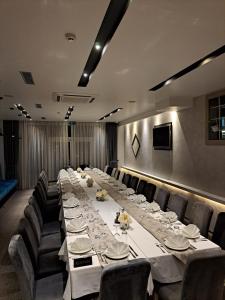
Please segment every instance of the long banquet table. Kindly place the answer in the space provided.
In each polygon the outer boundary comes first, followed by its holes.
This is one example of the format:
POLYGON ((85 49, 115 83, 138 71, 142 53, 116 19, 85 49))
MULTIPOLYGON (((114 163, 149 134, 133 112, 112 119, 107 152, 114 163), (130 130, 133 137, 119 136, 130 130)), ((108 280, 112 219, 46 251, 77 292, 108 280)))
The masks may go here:
MULTIPOLYGON (((105 201, 96 201, 96 191, 101 188, 101 178, 92 171, 89 171, 88 174, 95 179, 93 187, 87 187, 86 179, 80 177, 79 173, 74 172, 79 179, 79 183, 81 190, 86 199, 103 221, 100 225, 104 227, 104 225, 110 230, 112 234, 117 240, 126 242, 131 246, 138 255, 137 258, 147 258, 151 264, 151 274, 148 285, 148 291, 151 295, 153 288, 152 278, 163 283, 170 283, 182 281, 185 265, 174 253, 169 251, 159 243, 158 239, 131 216, 132 222, 126 234, 122 234, 121 228, 116 227, 114 221, 117 213, 122 207, 108 194, 105 201)), ((67 249, 69 244, 75 240, 79 236, 89 236, 89 231, 73 234, 66 231, 68 220, 63 218, 64 229, 67 235, 59 255, 67 261, 67 265, 69 276, 64 294, 64 300, 76 299, 85 295, 97 292, 99 291, 101 274, 104 266, 98 255, 92 252, 92 265, 74 268, 73 262, 75 257, 80 257, 71 254, 67 249)), ((197 242, 193 240, 191 242, 192 252, 197 251, 208 251, 221 249, 217 245, 206 239, 199 239, 197 242)), ((75 188, 75 196, 79 199, 79 195, 75 188)), ((127 260, 136 259, 130 255, 127 260)), ((103 183, 104 188, 107 188, 107 184, 103 183)), ((115 262, 108 261, 106 265, 115 262)), ((63 215, 67 209, 63 208, 63 215)), ((107 189, 111 190, 109 184, 107 189)))

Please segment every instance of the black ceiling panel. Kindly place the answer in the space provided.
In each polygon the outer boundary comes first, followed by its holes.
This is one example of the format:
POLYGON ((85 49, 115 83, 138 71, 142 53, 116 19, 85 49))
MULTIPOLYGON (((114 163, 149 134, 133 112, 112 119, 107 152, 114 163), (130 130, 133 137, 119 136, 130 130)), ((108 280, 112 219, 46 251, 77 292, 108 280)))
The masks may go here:
POLYGON ((123 17, 129 5, 130 0, 111 0, 111 1, 108 7, 100 28, 95 41, 82 74, 80 80, 78 84, 79 87, 86 87, 89 81, 91 75, 95 70, 102 56, 103 51, 110 41, 113 36, 123 17), (94 47, 99 44, 101 48, 98 50, 94 47), (86 76, 83 75, 86 74, 86 76))

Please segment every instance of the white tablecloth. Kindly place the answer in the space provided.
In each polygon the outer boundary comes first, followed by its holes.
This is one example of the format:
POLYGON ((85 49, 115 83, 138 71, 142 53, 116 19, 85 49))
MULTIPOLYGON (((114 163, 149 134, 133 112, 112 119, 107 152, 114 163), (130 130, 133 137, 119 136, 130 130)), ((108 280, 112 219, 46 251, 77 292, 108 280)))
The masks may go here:
MULTIPOLYGON (((139 259, 140 257, 147 258, 151 264, 151 276, 155 279, 163 283, 170 283, 180 281, 182 281, 185 265, 170 253, 166 251, 164 252, 157 246, 158 240, 150 233, 139 224, 136 220, 132 218, 132 222, 126 235, 122 234, 119 228, 116 229, 114 225, 114 221, 116 214, 121 208, 108 194, 106 201, 103 202, 94 200, 96 192, 99 187, 95 182, 92 188, 87 188, 86 179, 81 179, 80 184, 85 190, 89 198, 93 200, 92 204, 98 211, 104 221, 113 233, 118 232, 120 236, 116 235, 117 239, 124 241, 130 244, 138 254, 139 259)), ((75 299, 82 296, 99 291, 100 282, 102 267, 99 262, 97 255, 92 256, 93 261, 93 265, 77 268, 73 268, 73 259, 69 258, 68 264, 69 278, 64 295, 65 300, 75 299)), ((210 241, 206 241, 192 242, 197 251, 200 250, 217 250, 220 248, 210 241)), ((75 239, 77 235, 68 235, 66 239, 66 243, 69 243, 75 239)), ((151 294, 153 287, 152 281, 150 276, 148 288, 149 293, 151 294)))

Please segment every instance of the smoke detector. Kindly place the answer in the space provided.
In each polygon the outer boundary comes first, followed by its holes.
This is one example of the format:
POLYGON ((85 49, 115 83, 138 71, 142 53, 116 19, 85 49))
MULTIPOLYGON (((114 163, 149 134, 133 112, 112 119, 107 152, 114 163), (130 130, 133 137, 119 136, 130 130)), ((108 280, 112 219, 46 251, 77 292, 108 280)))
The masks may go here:
POLYGON ((74 41, 76 39, 76 35, 72 33, 66 33, 65 36, 66 40, 68 40, 70 42, 74 41))

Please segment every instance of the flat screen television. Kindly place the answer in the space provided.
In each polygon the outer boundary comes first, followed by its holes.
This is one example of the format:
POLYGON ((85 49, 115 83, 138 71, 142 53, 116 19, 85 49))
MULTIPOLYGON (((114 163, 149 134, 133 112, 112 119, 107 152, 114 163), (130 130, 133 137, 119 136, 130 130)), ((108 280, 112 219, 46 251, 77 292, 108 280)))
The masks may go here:
POLYGON ((172 123, 170 122, 171 123, 167 123, 156 126, 154 126, 153 131, 153 148, 156 150, 172 150, 172 123))

